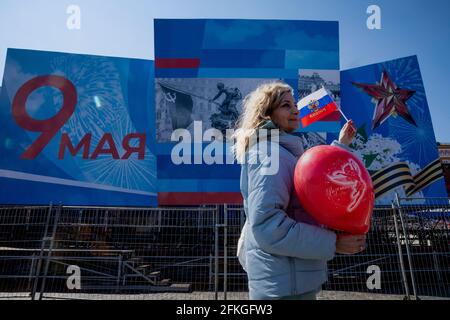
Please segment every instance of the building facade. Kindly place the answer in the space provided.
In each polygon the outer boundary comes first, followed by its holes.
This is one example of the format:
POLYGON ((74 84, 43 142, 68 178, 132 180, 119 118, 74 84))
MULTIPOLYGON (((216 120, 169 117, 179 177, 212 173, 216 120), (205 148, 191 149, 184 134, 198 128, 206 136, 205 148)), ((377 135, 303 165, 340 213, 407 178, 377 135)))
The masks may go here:
POLYGON ((450 144, 448 143, 438 143, 439 156, 440 156, 441 161, 443 169, 446 188, 447 192, 450 198, 450 144))

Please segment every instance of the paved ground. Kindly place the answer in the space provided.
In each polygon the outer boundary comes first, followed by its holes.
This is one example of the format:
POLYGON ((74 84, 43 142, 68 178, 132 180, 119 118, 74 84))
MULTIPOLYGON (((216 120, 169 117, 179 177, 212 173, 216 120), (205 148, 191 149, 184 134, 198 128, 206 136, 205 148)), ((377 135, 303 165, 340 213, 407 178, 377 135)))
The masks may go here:
MULTIPOLYGON (((189 294, 181 293, 163 293, 149 294, 127 295, 87 294, 46 294, 44 299, 59 300, 83 299, 92 300, 214 300, 215 296, 214 292, 194 292, 189 294)), ((403 300, 404 296, 402 295, 391 295, 353 292, 331 291, 322 291, 318 296, 318 300, 403 300)), ((29 300, 30 298, 28 293, 0 293, 0 300, 29 300)), ((227 300, 248 300, 248 294, 245 292, 235 293, 237 292, 227 293, 227 300)), ((425 297, 421 296, 420 300, 442 300, 440 299, 450 300, 450 298, 432 297, 425 297)), ((218 295, 218 300, 224 300, 223 292, 218 295)))

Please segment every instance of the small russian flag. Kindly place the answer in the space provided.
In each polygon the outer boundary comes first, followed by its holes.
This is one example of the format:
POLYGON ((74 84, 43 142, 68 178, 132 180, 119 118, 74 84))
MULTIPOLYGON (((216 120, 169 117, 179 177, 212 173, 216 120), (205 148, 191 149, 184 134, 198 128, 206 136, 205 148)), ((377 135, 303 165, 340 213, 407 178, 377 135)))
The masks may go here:
POLYGON ((325 88, 322 88, 301 99, 297 105, 300 112, 299 116, 303 127, 305 127, 339 110, 339 109, 336 103, 325 88))

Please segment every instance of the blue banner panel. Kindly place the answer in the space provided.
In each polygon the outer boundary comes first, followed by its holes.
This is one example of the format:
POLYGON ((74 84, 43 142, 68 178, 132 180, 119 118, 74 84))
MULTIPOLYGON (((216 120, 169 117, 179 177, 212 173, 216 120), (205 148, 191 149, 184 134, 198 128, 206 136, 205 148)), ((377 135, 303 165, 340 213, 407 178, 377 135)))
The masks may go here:
MULTIPOLYGON (((401 162, 406 163, 414 182, 414 186, 406 186, 402 185, 380 196, 376 204, 391 204, 396 192, 402 197, 418 198, 429 197, 447 197, 445 186, 442 176, 439 172, 439 167, 432 164, 439 158, 437 146, 429 109, 417 57, 411 56, 348 70, 341 71, 341 104, 343 112, 354 121, 358 131, 355 140, 351 146, 356 154, 363 160, 369 171, 373 174, 381 170, 386 171, 385 175, 374 181, 374 185, 383 185, 388 186, 390 182, 395 183, 394 179, 405 172, 396 172, 395 165, 401 162)), ((337 138, 330 135, 328 139, 337 138)))
MULTIPOLYGON (((224 137, 228 137, 227 131, 234 129, 238 118, 242 114, 244 98, 261 84, 280 80, 290 85, 294 90, 294 99, 320 85, 331 86, 336 96, 339 92, 339 60, 339 33, 338 22, 279 20, 189 19, 155 19, 155 85, 158 192, 159 203, 166 205, 222 203, 227 200, 236 203, 242 201, 239 191, 240 165, 228 161, 232 155, 229 147, 213 151, 220 153, 220 163, 210 161, 216 154, 212 154, 207 137, 215 130, 224 137), (180 138, 187 144, 203 143, 196 157, 190 154, 184 157, 177 152, 174 160, 171 154, 180 138), (301 68, 310 70, 300 73, 301 68)), ((339 131, 340 121, 327 121, 298 132, 307 147, 324 142, 326 133, 339 131)), ((189 146, 184 152, 193 152, 189 146)))
MULTIPOLYGON (((297 50, 338 51, 339 47, 339 30, 337 21, 313 21, 291 20, 243 20, 221 19, 211 19, 206 21, 204 34, 203 49, 258 49, 271 50, 275 49, 284 50, 297 50)), ((177 37, 182 37, 184 33, 179 33, 177 37)))
POLYGON ((200 64, 201 68, 276 68, 285 68, 285 50, 246 50, 236 49, 224 50, 212 49, 208 50, 204 49, 200 59, 200 64))
POLYGON ((154 95, 154 67, 152 61, 16 49, 8 49, 0 103, 0 154, 0 186, 0 204, 47 204, 51 202, 61 202, 65 205, 95 205, 152 206, 157 205, 156 174, 154 95))

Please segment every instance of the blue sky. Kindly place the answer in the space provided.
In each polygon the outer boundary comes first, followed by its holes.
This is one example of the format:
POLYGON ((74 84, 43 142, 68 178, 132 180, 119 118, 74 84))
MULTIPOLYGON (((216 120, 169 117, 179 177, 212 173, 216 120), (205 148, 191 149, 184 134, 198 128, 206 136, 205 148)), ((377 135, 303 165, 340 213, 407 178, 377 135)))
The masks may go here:
POLYGON ((221 1, 203 0, 35 0, 0 0, 0 79, 2 79, 6 53, 8 47, 149 59, 154 59, 153 26, 153 18, 177 18, 181 19, 196 18, 317 20, 339 21, 340 35, 340 65, 342 70, 406 56, 417 54, 437 141, 450 143, 450 132, 448 125, 450 118, 449 94, 450 90, 450 56, 450 0, 249 0, 225 0, 221 1), (66 9, 71 4, 78 5, 81 10, 81 30, 67 30, 66 23, 68 16, 66 9), (369 5, 378 5, 381 10, 381 30, 369 30, 365 24, 369 15, 366 11, 369 5))

